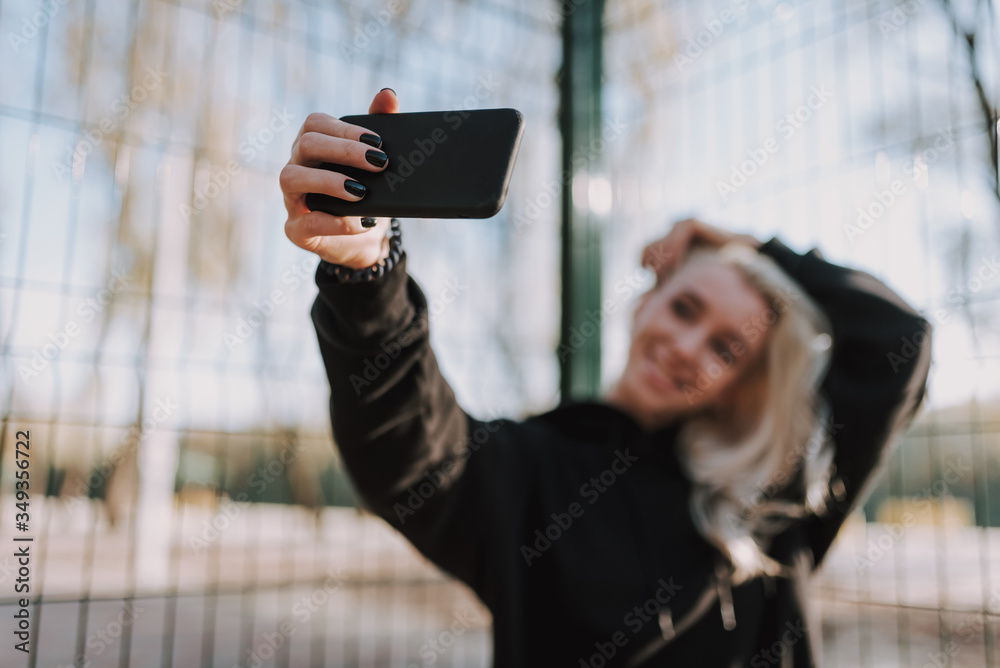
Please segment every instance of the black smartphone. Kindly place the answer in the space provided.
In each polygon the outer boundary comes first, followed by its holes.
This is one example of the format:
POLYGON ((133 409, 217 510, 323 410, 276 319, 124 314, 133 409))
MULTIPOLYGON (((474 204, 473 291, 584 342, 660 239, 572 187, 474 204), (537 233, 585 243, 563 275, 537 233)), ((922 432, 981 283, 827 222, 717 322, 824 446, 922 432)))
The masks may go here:
POLYGON ((338 216, 449 218, 488 218, 499 212, 503 205, 524 128, 523 113, 511 108, 500 108, 343 116, 340 120, 366 128, 382 138, 381 148, 389 157, 387 168, 380 172, 370 172, 359 168, 324 162, 320 167, 339 172, 365 185, 368 191, 364 198, 355 202, 313 192, 305 196, 308 208, 338 216))

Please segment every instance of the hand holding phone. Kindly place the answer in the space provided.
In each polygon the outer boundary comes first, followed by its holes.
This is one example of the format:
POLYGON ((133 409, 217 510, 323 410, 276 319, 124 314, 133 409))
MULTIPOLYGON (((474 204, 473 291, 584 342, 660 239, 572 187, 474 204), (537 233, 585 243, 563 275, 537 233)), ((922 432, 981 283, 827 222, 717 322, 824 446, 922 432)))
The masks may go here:
MULTIPOLYGON (((364 190, 351 183, 352 179, 345 174, 319 168, 321 164, 330 160, 366 172, 377 173, 384 170, 388 161, 385 153, 380 150, 381 138, 367 128, 351 124, 322 113, 313 113, 307 117, 292 147, 290 160, 282 170, 279 179, 288 216, 285 225, 285 233, 292 242, 329 262, 356 268, 368 267, 380 261, 389 251, 385 240, 390 221, 389 217, 377 218, 375 227, 367 228, 361 225, 361 215, 331 215, 310 209, 305 202, 308 193, 321 193, 348 201, 360 201, 366 196, 364 190)), ((390 115, 398 113, 398 101, 392 89, 384 89, 375 95, 368 113, 390 115)))
POLYGON ((374 172, 367 166, 357 167, 332 157, 320 167, 345 175, 354 183, 361 184, 366 194, 360 199, 345 199, 336 194, 313 193, 306 197, 306 204, 310 209, 338 216, 352 215, 439 218, 488 218, 498 213, 503 204, 524 128, 524 116, 514 108, 456 110, 341 117, 341 122, 367 128, 382 138, 381 148, 388 156, 388 164, 380 171, 374 172))

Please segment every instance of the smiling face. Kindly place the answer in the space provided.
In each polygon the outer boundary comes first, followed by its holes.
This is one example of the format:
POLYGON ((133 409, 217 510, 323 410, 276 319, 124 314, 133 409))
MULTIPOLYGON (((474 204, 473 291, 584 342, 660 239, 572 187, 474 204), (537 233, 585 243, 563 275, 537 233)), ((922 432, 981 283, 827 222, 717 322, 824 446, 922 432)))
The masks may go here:
POLYGON ((634 316, 631 345, 625 370, 606 398, 633 415, 649 431, 685 416, 715 408, 728 402, 738 381, 762 359, 768 326, 762 316, 768 312, 768 305, 760 293, 745 281, 737 269, 714 259, 687 262, 675 274, 643 297, 634 316))

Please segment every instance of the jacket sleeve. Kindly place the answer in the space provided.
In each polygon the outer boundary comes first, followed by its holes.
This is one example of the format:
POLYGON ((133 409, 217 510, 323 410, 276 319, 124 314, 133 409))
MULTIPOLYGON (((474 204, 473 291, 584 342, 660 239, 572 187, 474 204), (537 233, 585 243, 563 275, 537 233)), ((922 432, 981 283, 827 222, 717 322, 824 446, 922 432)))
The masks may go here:
POLYGON ((831 479, 831 497, 826 514, 810 517, 804 524, 805 537, 812 551, 814 568, 819 566, 846 517, 867 497, 877 472, 888 457, 897 439, 910 425, 924 398, 931 360, 932 330, 930 323, 894 292, 870 274, 829 263, 814 249, 804 255, 796 253, 775 237, 760 246, 759 251, 776 261, 817 303, 829 319, 833 329, 831 362, 821 390, 829 401, 831 412, 827 430, 835 445, 834 465, 836 469, 831 479))
POLYGON ((316 280, 319 290, 311 313, 329 383, 332 432, 344 466, 364 504, 400 532, 428 558, 480 592, 483 571, 482 546, 484 541, 482 516, 484 498, 497 495, 498 476, 486 481, 489 458, 502 449, 485 445, 508 420, 482 422, 469 416, 458 404, 452 389, 442 375, 429 342, 427 299, 412 277, 406 273, 406 253, 390 271, 370 282, 346 284, 336 282, 324 261, 317 267, 316 280), (490 450, 489 457, 471 453, 490 450))

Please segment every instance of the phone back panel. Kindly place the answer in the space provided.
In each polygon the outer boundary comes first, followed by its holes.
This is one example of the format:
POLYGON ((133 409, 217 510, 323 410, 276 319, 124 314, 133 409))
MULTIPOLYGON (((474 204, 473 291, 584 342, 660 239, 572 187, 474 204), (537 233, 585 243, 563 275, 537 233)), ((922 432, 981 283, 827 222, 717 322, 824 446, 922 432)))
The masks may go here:
POLYGON ((461 110, 344 116, 341 120, 367 128, 382 138, 381 149, 390 157, 385 171, 375 173, 353 167, 324 162, 321 167, 339 172, 366 185, 368 193, 361 201, 353 202, 322 194, 307 194, 306 203, 309 208, 340 216, 382 216, 440 218, 490 218, 502 209, 524 127, 523 115, 515 109, 461 110))

